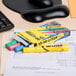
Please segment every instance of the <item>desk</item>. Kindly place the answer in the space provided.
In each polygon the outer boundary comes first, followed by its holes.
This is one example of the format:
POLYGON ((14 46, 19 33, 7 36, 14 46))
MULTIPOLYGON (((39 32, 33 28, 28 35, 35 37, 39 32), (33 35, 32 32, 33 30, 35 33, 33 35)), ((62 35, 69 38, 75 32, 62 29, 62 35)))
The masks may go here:
MULTIPOLYGON (((15 27, 15 28, 6 32, 4 32, 0 33, 0 56, 1 64, 0 62, 1 68, 0 67, 1 71, 0 74, 3 74, 6 63, 8 56, 8 50, 4 48, 5 43, 6 43, 10 42, 13 36, 13 31, 16 29, 28 29, 39 26, 40 25, 47 23, 47 22, 56 21, 62 24, 63 26, 64 24, 66 28, 67 27, 70 29, 75 29, 76 27, 76 22, 75 24, 76 20, 75 18, 71 18, 70 16, 66 18, 60 19, 58 19, 48 20, 41 23, 32 23, 27 21, 23 19, 22 18, 19 14, 9 9, 2 4, 2 0, 0 0, 0 10, 14 23, 15 27)), ((63 4, 68 6, 68 0, 63 0, 63 4)))

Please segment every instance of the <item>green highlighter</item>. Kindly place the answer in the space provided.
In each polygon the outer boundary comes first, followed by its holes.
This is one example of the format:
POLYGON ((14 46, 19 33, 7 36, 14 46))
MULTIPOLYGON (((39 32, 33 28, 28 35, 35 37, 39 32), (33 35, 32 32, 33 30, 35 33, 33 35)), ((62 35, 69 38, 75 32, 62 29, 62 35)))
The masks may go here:
POLYGON ((19 42, 16 40, 14 40, 10 42, 6 44, 5 43, 5 48, 9 48, 8 47, 17 43, 19 42))
POLYGON ((53 28, 51 29, 50 27, 50 29, 38 30, 41 31, 51 31, 62 30, 67 30, 69 28, 53 28))

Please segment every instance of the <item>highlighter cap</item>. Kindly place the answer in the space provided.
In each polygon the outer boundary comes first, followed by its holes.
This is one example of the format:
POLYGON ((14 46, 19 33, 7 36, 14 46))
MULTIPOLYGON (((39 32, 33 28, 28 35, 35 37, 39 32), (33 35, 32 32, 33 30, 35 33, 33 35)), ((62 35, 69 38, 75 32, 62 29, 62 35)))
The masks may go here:
POLYGON ((8 47, 17 43, 19 42, 15 40, 14 40, 10 42, 6 44, 5 43, 5 48, 9 48, 8 47))

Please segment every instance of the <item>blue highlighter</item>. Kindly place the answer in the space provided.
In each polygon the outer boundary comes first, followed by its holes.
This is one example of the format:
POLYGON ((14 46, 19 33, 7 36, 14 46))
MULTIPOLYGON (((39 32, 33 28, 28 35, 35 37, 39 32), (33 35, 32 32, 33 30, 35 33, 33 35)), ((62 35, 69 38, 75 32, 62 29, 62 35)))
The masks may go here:
POLYGON ((21 45, 17 47, 13 50, 16 52, 18 52, 22 51, 25 46, 23 45, 21 45))

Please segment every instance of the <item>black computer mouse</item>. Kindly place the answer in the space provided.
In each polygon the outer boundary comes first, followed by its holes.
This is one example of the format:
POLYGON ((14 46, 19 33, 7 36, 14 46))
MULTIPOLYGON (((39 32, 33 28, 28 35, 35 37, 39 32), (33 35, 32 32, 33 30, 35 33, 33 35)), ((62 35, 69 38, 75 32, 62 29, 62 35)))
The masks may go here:
POLYGON ((63 18, 68 16, 69 14, 69 9, 64 5, 58 5, 56 6, 50 7, 42 9, 40 9, 29 11, 29 12, 22 15, 23 18, 31 22, 32 22, 36 23, 41 22, 45 20, 57 18, 63 18))
POLYGON ((53 1, 51 0, 29 0, 29 2, 33 5, 37 7, 44 8, 53 6, 53 1))

